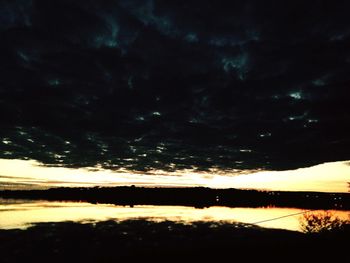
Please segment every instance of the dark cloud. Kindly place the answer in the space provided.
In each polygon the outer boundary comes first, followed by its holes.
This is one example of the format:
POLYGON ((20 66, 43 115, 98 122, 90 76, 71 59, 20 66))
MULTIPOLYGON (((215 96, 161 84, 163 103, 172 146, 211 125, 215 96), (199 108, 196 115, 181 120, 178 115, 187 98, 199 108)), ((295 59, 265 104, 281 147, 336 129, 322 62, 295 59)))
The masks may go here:
POLYGON ((188 168, 203 170, 212 168, 223 169, 287 169, 306 166, 326 161, 350 159, 349 151, 350 113, 348 100, 350 77, 350 18, 347 13, 349 5, 346 1, 243 1, 151 1, 53 1, 37 0, 29 1, 13 0, 0 3, 0 126, 0 158, 36 159, 47 165, 60 165, 72 167, 97 166, 108 168, 124 168, 138 171, 155 169, 172 170, 188 168))

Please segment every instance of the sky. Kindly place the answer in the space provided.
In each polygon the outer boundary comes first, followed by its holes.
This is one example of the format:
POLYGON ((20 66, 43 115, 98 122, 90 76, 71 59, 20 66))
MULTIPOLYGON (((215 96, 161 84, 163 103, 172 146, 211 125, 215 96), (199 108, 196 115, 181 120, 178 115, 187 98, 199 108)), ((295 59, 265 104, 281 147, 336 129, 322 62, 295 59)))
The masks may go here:
MULTIPOLYGON (((252 173, 258 171, 288 171, 326 163, 350 160, 350 106, 348 102, 350 78, 350 3, 344 0, 306 1, 249 0, 245 1, 212 1, 108 0, 104 1, 82 0, 4 0, 0 5, 0 159, 38 161, 42 166, 78 169, 90 168, 117 171, 123 170, 134 181, 134 174, 157 172, 158 177, 179 173, 190 181, 193 174, 217 174, 252 173)), ((53 180, 66 180, 65 175, 61 175, 53 180)), ((336 172, 330 172, 328 177, 337 177, 336 172)), ((5 177, 4 168, 0 166, 0 173, 5 177)))
POLYGON ((0 159, 1 174, 0 175, 0 190, 46 189, 52 187, 98 187, 125 186, 166 187, 194 187, 229 188, 286 191, 307 191, 330 192, 349 192, 348 182, 350 178, 350 161, 326 163, 310 167, 292 170, 282 171, 261 171, 242 173, 242 172, 218 174, 214 171, 208 172, 196 172, 190 171, 166 172, 154 171, 148 174, 140 173, 134 173, 123 171, 116 171, 100 169, 98 170, 82 168, 50 167, 44 166, 36 161, 14 160, 0 159))

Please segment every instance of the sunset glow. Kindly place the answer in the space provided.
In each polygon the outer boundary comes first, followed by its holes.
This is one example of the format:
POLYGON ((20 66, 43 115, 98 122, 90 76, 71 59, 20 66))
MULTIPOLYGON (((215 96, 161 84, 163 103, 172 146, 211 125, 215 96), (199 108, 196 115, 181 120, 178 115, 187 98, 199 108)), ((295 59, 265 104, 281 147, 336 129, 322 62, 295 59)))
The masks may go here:
POLYGON ((118 172, 109 170, 77 169, 58 167, 48 167, 40 165, 37 161, 13 160, 1 159, 0 164, 1 170, 0 181, 2 189, 43 188, 63 186, 71 186, 75 187, 86 186, 109 186, 132 185, 156 187, 172 187, 179 186, 183 187, 198 186, 217 188, 240 188, 297 191, 345 192, 348 192, 347 183, 350 179, 350 169, 349 162, 337 162, 321 164, 316 166, 287 171, 263 171, 251 173, 222 173, 218 174, 214 172, 209 173, 188 171, 182 171, 170 173, 158 172, 144 174, 140 173, 124 172, 118 172))

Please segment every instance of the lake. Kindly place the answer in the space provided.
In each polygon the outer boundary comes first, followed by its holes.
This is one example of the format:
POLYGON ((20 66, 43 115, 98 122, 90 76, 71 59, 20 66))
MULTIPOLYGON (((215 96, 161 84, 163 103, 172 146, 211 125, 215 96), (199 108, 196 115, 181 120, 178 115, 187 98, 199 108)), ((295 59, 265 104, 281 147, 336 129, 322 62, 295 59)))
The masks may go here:
MULTIPOLYGON (((269 207, 249 208, 214 206, 206 208, 196 208, 188 206, 161 206, 147 205, 125 206, 106 204, 93 204, 85 202, 65 202, 38 200, 4 199, 0 197, 0 229, 10 229, 19 228, 24 229, 35 223, 44 222, 61 222, 66 221, 83 222, 92 222, 110 220, 145 219, 157 221, 164 221, 166 220, 185 223, 189 224, 196 221, 214 221, 237 222, 252 224, 256 224, 262 227, 271 228, 275 228, 300 231, 299 220, 304 212, 309 210, 294 208, 287 208, 269 207)), ((350 211, 330 210, 332 213, 340 218, 346 219, 350 216, 350 211)))

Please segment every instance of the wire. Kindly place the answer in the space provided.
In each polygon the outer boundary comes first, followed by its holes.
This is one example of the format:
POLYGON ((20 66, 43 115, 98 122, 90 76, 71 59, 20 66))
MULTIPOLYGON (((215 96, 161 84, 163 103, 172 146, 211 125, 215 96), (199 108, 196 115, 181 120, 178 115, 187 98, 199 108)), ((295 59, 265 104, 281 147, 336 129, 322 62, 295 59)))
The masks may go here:
POLYGON ((265 220, 259 221, 254 223, 250 223, 255 225, 267 222, 276 220, 288 217, 302 214, 313 211, 317 211, 315 210, 306 210, 306 211, 290 214, 278 217, 265 220))

